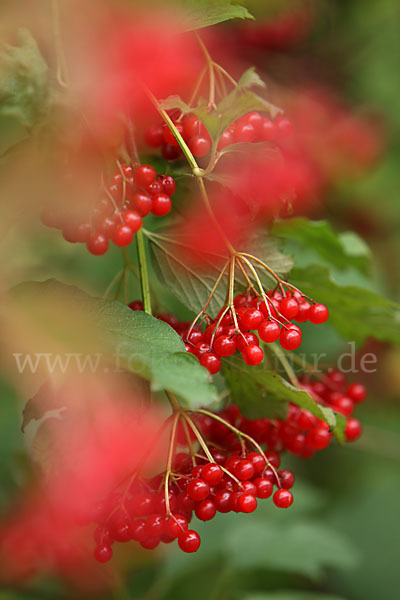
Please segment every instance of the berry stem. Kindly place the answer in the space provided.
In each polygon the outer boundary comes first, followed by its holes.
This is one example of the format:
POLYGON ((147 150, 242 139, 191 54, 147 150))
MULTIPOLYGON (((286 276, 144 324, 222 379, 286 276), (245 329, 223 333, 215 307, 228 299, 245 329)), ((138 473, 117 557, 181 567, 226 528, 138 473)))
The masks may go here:
POLYGON ((61 87, 66 88, 70 87, 70 80, 67 63, 63 46, 61 33, 60 16, 59 0, 52 0, 52 18, 53 32, 57 66, 56 69, 56 75, 57 81, 61 87))
POLYGON ((103 295, 103 300, 107 300, 114 286, 119 280, 123 275, 124 271, 123 267, 113 278, 103 295))
POLYGON ((181 417, 181 413, 177 411, 174 415, 170 435, 168 453, 164 484, 165 501, 166 507, 166 513, 169 517, 171 514, 169 499, 169 480, 172 470, 172 463, 174 455, 175 449, 176 432, 178 423, 181 417))
POLYGON ((143 232, 140 228, 136 235, 136 242, 137 246, 138 258, 142 296, 144 311, 151 315, 152 314, 151 305, 151 297, 149 280, 147 262, 145 243, 144 238, 143 232))
POLYGON ((211 110, 216 110, 217 107, 215 101, 215 78, 214 63, 205 45, 201 39, 197 32, 195 32, 195 36, 198 43, 201 49, 206 61, 209 74, 209 93, 208 108, 211 110))

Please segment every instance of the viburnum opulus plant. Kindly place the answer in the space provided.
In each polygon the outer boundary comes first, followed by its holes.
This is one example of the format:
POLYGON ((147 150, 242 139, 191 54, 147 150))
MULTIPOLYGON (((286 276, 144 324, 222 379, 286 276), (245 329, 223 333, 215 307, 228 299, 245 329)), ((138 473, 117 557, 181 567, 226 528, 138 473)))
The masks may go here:
MULTIPOLYGON (((78 148, 68 139, 47 170, 62 175, 61 182, 41 203, 41 221, 46 227, 59 229, 67 243, 84 244, 94 260, 116 270, 101 300, 52 281, 20 288, 24 300, 43 301, 38 321, 47 321, 53 333, 60 325, 52 311, 62 315, 78 302, 88 309, 79 325, 71 321, 84 339, 91 337, 84 327, 97 315, 96 347, 108 338, 104 372, 85 396, 73 372, 74 386, 61 386, 33 398, 24 410, 24 426, 51 408, 64 410, 56 424, 52 442, 61 442, 64 455, 46 482, 49 499, 35 515, 31 503, 5 534, 7 556, 23 548, 28 568, 49 559, 47 543, 55 541, 57 564, 65 558, 66 522, 78 522, 94 539, 94 556, 101 564, 110 561, 116 543, 134 541, 147 551, 174 540, 185 553, 197 552, 201 542, 194 520, 211 521, 218 513, 254 513, 259 502, 270 499, 277 508, 290 508, 295 475, 285 467, 285 455, 308 459, 337 439, 340 443, 357 441, 362 428, 353 411, 366 397, 366 388, 329 364, 316 369, 296 352, 309 331, 324 332, 327 321, 345 338, 361 342, 369 335, 391 340, 393 307, 365 288, 341 287, 332 279, 326 263, 340 270, 348 265, 365 273, 364 255, 352 252, 327 223, 310 221, 303 216, 314 209, 336 173, 353 158, 359 169, 375 155, 372 134, 364 154, 353 146, 347 111, 310 94, 293 93, 289 114, 265 99, 265 84, 252 67, 236 78, 237 62, 232 58, 234 76, 213 58, 197 32, 177 36, 171 17, 161 26, 142 13, 136 27, 122 19, 91 48, 87 64, 100 55, 104 78, 94 69, 92 88, 79 87, 74 100, 85 109, 78 121, 96 124, 79 139, 78 148), (282 251, 283 243, 303 245, 317 254, 317 263, 303 264, 282 251), (114 367, 138 402, 117 406, 129 393, 115 385, 114 398, 103 379, 114 367), (166 289, 184 305, 171 315, 166 289), (169 411, 160 424, 151 411, 160 405, 169 411), (131 293, 131 276, 137 278, 142 294, 141 300, 131 293), (113 245, 122 250, 122 269, 115 266, 113 245), (52 536, 52 524, 62 529, 63 536, 52 536), (105 390, 108 402, 93 406, 105 390), (89 434, 92 416, 98 430, 89 434), (71 186, 75 165, 80 176, 71 186), (117 145, 113 134, 123 129, 117 145), (79 188, 90 189, 87 200, 79 188), (63 488, 74 491, 70 499, 63 488)), ((60 89, 69 87, 64 59, 57 72, 60 89)), ((361 119, 350 128, 358 134, 364 129, 361 119)))
MULTIPOLYGON (((296 206, 296 186, 303 178, 288 178, 284 167, 276 187, 268 190, 262 184, 258 194, 250 187, 249 196, 223 208, 240 220, 243 234, 232 240, 208 195, 207 182, 215 171, 218 182, 224 155, 237 150, 243 153, 243 144, 261 144, 264 154, 256 160, 268 170, 270 152, 285 164, 285 143, 293 134, 293 125, 279 110, 249 89, 263 84, 251 69, 238 82, 221 66, 212 60, 202 41, 197 39, 207 61, 189 103, 173 98, 161 102, 147 89, 147 94, 162 120, 150 126, 145 134, 145 141, 152 148, 162 147, 162 154, 167 161, 185 158, 205 209, 207 228, 201 232, 205 249, 193 247, 193 239, 181 242, 190 259, 196 257, 199 280, 206 265, 208 234, 217 240, 218 253, 214 249, 217 274, 202 308, 191 323, 182 323, 171 315, 162 314, 157 317, 168 323, 182 338, 186 352, 194 356, 210 375, 215 375, 230 357, 239 356, 248 367, 258 367, 276 355, 295 389, 304 392, 309 404, 299 406, 288 397, 287 416, 279 418, 246 418, 236 404, 229 400, 223 408, 186 408, 171 390, 165 390, 173 412, 160 430, 169 429, 169 442, 164 471, 149 476, 142 473, 147 457, 117 488, 110 491, 89 514, 89 520, 97 524, 94 534, 96 561, 106 562, 112 558, 112 543, 134 540, 146 549, 154 549, 160 542, 169 543, 175 540, 184 552, 194 552, 200 547, 200 537, 190 524, 194 516, 203 521, 212 520, 217 513, 237 512, 252 513, 260 500, 271 498, 278 508, 288 508, 293 503, 294 473, 281 467, 281 455, 286 451, 306 459, 328 446, 333 436, 332 430, 349 441, 357 440, 362 427, 352 416, 355 405, 365 399, 366 391, 360 383, 349 383, 339 371, 331 370, 314 380, 307 372, 299 379, 289 365, 286 353, 298 349, 302 340, 301 324, 308 321, 316 325, 327 322, 328 308, 276 273, 266 258, 246 249, 257 228, 288 212, 288 204, 296 206), (206 71, 209 77, 209 99, 196 104, 206 71), (334 411, 347 418, 347 424, 335 425, 334 411), (221 287, 225 297, 216 308, 221 287), (207 162, 202 168, 196 161, 199 157, 207 162)), ((104 176, 98 200, 93 208, 85 209, 79 217, 47 206, 41 215, 44 225, 61 229, 67 242, 85 242, 90 253, 100 255, 107 251, 110 239, 117 246, 128 247, 136 235, 139 261, 138 272, 125 252, 125 266, 112 282, 107 292, 108 297, 119 280, 116 298, 125 282, 126 270, 137 272, 142 286, 143 300, 128 303, 130 309, 151 314, 152 298, 148 277, 145 238, 160 244, 166 236, 142 228, 143 220, 149 213, 162 218, 169 213, 177 182, 171 174, 159 175, 150 164, 141 164, 135 142, 132 156, 126 149, 115 160, 115 170, 109 179, 104 176)), ((155 437, 148 449, 158 443, 155 437)), ((179 263, 179 255, 171 258, 179 263)), ((251 145, 246 150, 251 155, 251 145)))

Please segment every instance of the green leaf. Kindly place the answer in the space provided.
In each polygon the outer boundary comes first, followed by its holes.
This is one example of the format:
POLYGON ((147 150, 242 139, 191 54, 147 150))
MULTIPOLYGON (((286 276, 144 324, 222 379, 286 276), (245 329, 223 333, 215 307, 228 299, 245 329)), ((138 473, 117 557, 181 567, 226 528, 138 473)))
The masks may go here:
MULTIPOLYGON (((66 304, 71 315, 77 318, 77 332, 72 325, 63 323, 63 317, 56 312, 46 311, 46 321, 40 324, 53 335, 62 336, 63 332, 61 326, 67 327, 77 335, 81 335, 78 323, 83 320, 94 337, 89 342, 96 348, 95 353, 102 353, 105 361, 122 367, 151 381, 153 390, 167 390, 177 394, 183 401, 185 405, 190 407, 205 406, 215 401, 218 396, 207 372, 198 362, 195 357, 185 352, 182 340, 176 332, 167 324, 141 311, 133 311, 118 302, 110 302, 92 297, 75 287, 65 285, 55 280, 49 280, 43 283, 33 282, 22 283, 13 290, 13 296, 29 307, 31 317, 39 322, 42 317, 43 306, 61 307, 66 304)), ((74 343, 73 337, 69 344, 74 343)))
POLYGON ((174 109, 178 109, 184 113, 184 114, 192 112, 192 108, 188 105, 177 95, 172 95, 164 99, 159 100, 160 109, 161 108, 167 111, 174 109))
POLYGON ((183 24, 183 29, 189 31, 199 29, 217 24, 229 20, 237 18, 244 19, 255 19, 246 8, 235 3, 230 0, 187 0, 184 4, 185 8, 185 16, 183 24))
POLYGON ((356 286, 342 286, 335 282, 328 267, 317 265, 311 265, 306 268, 294 268, 291 274, 291 281, 305 293, 319 302, 326 304, 330 312, 329 322, 343 337, 360 345, 369 337, 384 341, 390 341, 400 345, 400 306, 376 293, 356 286))
POLYGON ((352 569, 358 564, 358 556, 353 547, 345 537, 335 530, 315 521, 302 521, 297 523, 283 522, 275 523, 271 521, 266 524, 260 519, 240 521, 233 529, 229 538, 230 557, 233 568, 242 569, 253 569, 258 568, 299 574, 318 580, 326 567, 345 569, 352 569), (246 552, 242 551, 240 540, 251 539, 252 543, 246 547, 246 552))
POLYGON ((256 592, 245 595, 244 600, 345 600, 344 598, 335 595, 325 594, 319 592, 307 591, 284 590, 280 591, 275 591, 270 593, 264 592, 256 592))
POLYGON ((326 221, 313 221, 301 217, 279 221, 273 227, 271 232, 286 239, 295 240, 315 251, 321 257, 329 263, 340 269, 344 269, 352 267, 357 269, 364 274, 368 272, 370 263, 370 253, 368 248, 365 244, 356 234, 349 232, 344 234, 338 235, 334 232, 330 224, 326 221))
POLYGON ((238 406, 245 417, 250 419, 265 418, 285 419, 287 414, 288 402, 284 397, 279 397, 269 392, 268 385, 270 382, 270 375, 271 371, 266 370, 265 365, 251 366, 247 365, 242 359, 233 358, 223 361, 222 371, 229 389, 232 402, 238 406))
POLYGON ((50 92, 48 67, 40 52, 37 44, 29 31, 23 28, 18 31, 18 46, 3 44, 0 50, 0 116, 13 118, 29 129, 43 120, 48 111, 50 103, 50 92))
MULTIPOLYGON (((264 365, 247 367, 241 358, 234 356, 224 361, 223 371, 234 401, 244 410, 248 410, 252 418, 268 417, 268 407, 269 403, 272 411, 279 411, 278 402, 283 403, 283 409, 282 413, 284 418, 288 403, 292 402, 303 409, 307 410, 328 424, 340 442, 344 442, 344 431, 346 424, 346 419, 329 408, 319 404, 305 391, 301 390, 288 382, 275 371, 266 369, 264 365)), ((274 418, 283 418, 278 415, 274 418)))
MULTIPOLYGON (((159 278, 182 303, 197 313, 202 309, 207 301, 224 263, 220 256, 209 254, 203 256, 204 269, 200 270, 190 265, 185 259, 179 239, 163 236, 162 240, 155 234, 149 234, 150 250, 153 265, 159 278)), ((281 252, 276 240, 266 235, 258 235, 247 250, 255 253, 279 274, 287 273, 292 265, 292 259, 281 252)), ((223 278, 220 285, 217 289, 207 311, 213 318, 225 304, 227 285, 227 273, 223 278)), ((237 269, 237 282, 244 287, 246 283, 239 269, 237 269)), ((271 278, 265 274, 261 274, 261 280, 271 282, 271 278)), ((250 278, 254 277, 249 273, 250 278)))

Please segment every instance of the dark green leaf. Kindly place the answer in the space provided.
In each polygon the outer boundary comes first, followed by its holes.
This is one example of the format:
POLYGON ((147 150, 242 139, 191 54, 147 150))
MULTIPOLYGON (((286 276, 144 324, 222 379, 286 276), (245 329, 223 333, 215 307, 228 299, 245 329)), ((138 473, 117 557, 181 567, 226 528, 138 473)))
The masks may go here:
POLYGON ((400 306, 369 290, 353 286, 342 286, 335 282, 328 268, 320 265, 311 265, 306 268, 295 268, 291 274, 291 281, 306 294, 318 301, 327 305, 330 312, 329 323, 346 339, 362 344, 369 336, 379 340, 400 343, 400 306))
POLYGON ((3 44, 0 50, 0 115, 16 119, 24 126, 29 128, 42 121, 48 110, 50 102, 50 94, 48 68, 40 52, 36 42, 28 30, 21 28, 18 32, 18 46, 11 46, 7 44, 3 44))
POLYGON ((251 593, 245 596, 243 600, 345 600, 344 598, 339 596, 308 591, 283 590, 281 591, 276 591, 268 593, 266 592, 259 592, 251 593))
POLYGON ((272 233, 284 238, 297 241, 313 250, 320 256, 334 266, 340 269, 344 269, 352 267, 357 269, 363 273, 368 272, 370 257, 370 253, 364 242, 354 234, 347 234, 337 235, 333 230, 327 221, 312 221, 305 218, 295 218, 277 222, 272 229, 272 233))
POLYGON ((184 30, 195 30, 210 26, 229 20, 237 18, 244 19, 255 19, 246 8, 235 3, 230 0, 186 0, 184 4, 185 8, 185 18, 183 24, 184 30))
MULTIPOLYGON (((181 338, 169 325, 141 311, 133 311, 118 302, 110 302, 89 296, 77 288, 65 285, 54 280, 49 280, 43 283, 28 282, 15 287, 12 293, 30 307, 30 315, 41 317, 41 309, 43 305, 63 306, 66 302, 73 316, 85 321, 93 334, 92 342, 96 353, 101 353, 107 362, 122 367, 151 381, 153 390, 168 390, 175 393, 190 407, 209 404, 215 401, 217 396, 214 386, 210 383, 208 373, 193 356, 186 353, 181 338)), ((47 314, 43 327, 54 335, 60 335, 60 320, 63 315, 47 314)), ((70 330, 75 329, 68 323, 70 330)), ((69 343, 74 343, 74 337, 69 343)))

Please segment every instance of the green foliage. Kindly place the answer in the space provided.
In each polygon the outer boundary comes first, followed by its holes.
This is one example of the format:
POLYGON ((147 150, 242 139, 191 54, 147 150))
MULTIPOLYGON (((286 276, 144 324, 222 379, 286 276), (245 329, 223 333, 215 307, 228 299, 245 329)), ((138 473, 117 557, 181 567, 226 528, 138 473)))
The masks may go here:
POLYGON ((341 235, 337 235, 327 221, 314 221, 304 218, 294 218, 277 222, 273 227, 271 232, 285 239, 295 240, 299 242, 303 245, 313 250, 322 258, 330 264, 340 269, 354 268, 365 274, 369 271, 370 253, 368 248, 362 240, 355 234, 351 232, 347 232, 341 235))
POLYGON ((343 286, 336 283, 328 267, 320 265, 311 265, 305 268, 294 268, 291 274, 291 281, 300 288, 303 292, 328 306, 330 313, 329 323, 346 339, 353 340, 360 345, 370 336, 378 340, 400 343, 400 307, 395 303, 388 300, 374 292, 354 286, 343 286))
MULTIPOLYGON (((200 405, 207 405, 216 400, 216 390, 210 382, 207 372, 194 357, 185 352, 183 342, 176 332, 167 324, 141 311, 132 311, 127 307, 117 302, 110 302, 89 296, 77 288, 65 285, 54 280, 50 280, 43 283, 29 282, 21 284, 14 289, 14 296, 29 304, 33 318, 41 313, 39 308, 42 304, 58 306, 66 302, 75 315, 81 315, 91 327, 96 336, 92 341, 95 345, 96 353, 102 352, 106 360, 117 367, 122 367, 151 381, 153 390, 167 390, 177 394, 187 406, 193 408, 200 405)), ((50 314, 45 324, 46 330, 52 332, 60 332, 60 324, 56 315, 50 314)))
POLYGON ((233 19, 252 19, 254 18, 245 7, 229 0, 184 0, 185 18, 183 24, 183 28, 188 31, 200 29, 233 19))
POLYGON ((28 129, 41 122, 47 114, 50 103, 50 95, 49 76, 47 64, 41 54, 37 44, 30 32, 21 28, 18 32, 18 46, 3 44, 0 50, 0 116, 7 117, 15 119, 28 129))
POLYGON ((344 600, 344 598, 335 595, 325 594, 316 592, 304 591, 283 590, 269 593, 262 592, 257 593, 251 593, 245 596, 244 600, 344 600))

